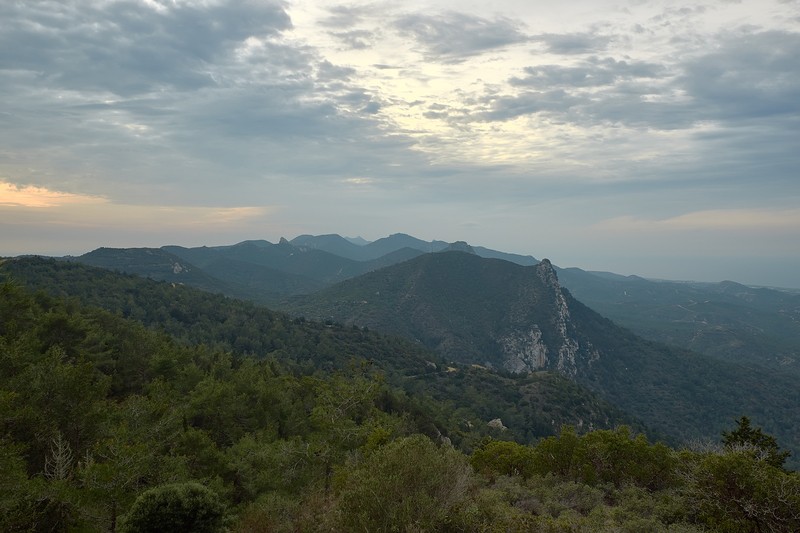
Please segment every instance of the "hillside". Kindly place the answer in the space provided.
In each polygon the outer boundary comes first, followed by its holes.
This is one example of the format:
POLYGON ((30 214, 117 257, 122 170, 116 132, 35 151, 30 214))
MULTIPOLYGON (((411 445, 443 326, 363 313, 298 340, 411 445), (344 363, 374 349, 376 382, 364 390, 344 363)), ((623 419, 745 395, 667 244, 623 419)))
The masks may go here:
POLYGON ((492 433, 486 422, 499 417, 507 428, 504 436, 524 442, 556 433, 563 423, 586 428, 604 428, 626 423, 642 430, 643 425, 608 402, 556 374, 540 373, 527 376, 511 376, 462 365, 448 365, 437 354, 406 340, 356 328, 297 319, 248 303, 170 283, 162 283, 74 263, 32 257, 6 260, 0 265, 0 273, 34 290, 43 290, 55 296, 77 298, 82 304, 99 307, 169 335, 185 345, 200 345, 260 359, 272 358, 296 372, 306 374, 350 369, 363 363, 373 370, 382 372, 389 383, 420 399, 428 398, 452 406, 440 413, 432 433, 441 432, 467 449, 484 436, 492 433))
MULTIPOLYGON (((588 272, 580 269, 556 267, 561 283, 581 302, 644 338, 698 352, 726 361, 800 375, 800 295, 785 291, 747 287, 733 282, 699 283, 656 281, 604 272, 588 272)), ((99 249, 74 259, 85 263, 166 281, 180 283, 278 308, 293 296, 313 293, 340 281, 415 258, 425 253, 444 250, 452 245, 441 241, 426 241, 404 234, 396 234, 373 242, 351 241, 335 234, 318 236, 304 235, 274 244, 264 240, 244 242, 229 246, 187 248, 176 246, 165 246, 159 249, 99 249)), ((535 258, 475 246, 469 248, 479 257, 501 259, 525 266, 538 264, 535 258)))
POLYGON ((764 367, 800 377, 800 295, 764 288, 752 288, 732 282, 697 284, 647 280, 634 276, 629 277, 601 275, 576 269, 559 269, 558 274, 562 283, 576 298, 601 314, 649 339, 689 349, 723 360, 750 366, 764 367))
POLYGON ((749 368, 645 340, 607 320, 573 298, 568 291, 561 289, 554 269, 546 259, 536 266, 525 267, 504 261, 485 259, 466 253, 450 252, 427 255, 350 280, 292 302, 293 314, 344 322, 400 334, 438 351, 446 358, 464 363, 488 364, 513 371, 550 370, 569 376, 677 441, 706 438, 719 433, 727 420, 748 413, 794 449, 800 451, 800 394, 792 377, 762 368, 749 368))
MULTIPOLYGON (((744 417, 716 449, 675 451, 622 427, 578 433, 568 427, 529 446, 486 437, 468 456, 451 446, 432 422, 453 408, 424 396, 414 398, 389 385, 365 361, 344 371, 305 373, 274 358, 244 357, 207 346, 178 342, 135 321, 69 300, 31 293, 13 282, 0 282, 0 510, 0 528, 4 531, 232 531, 320 532, 413 530, 438 531, 683 531, 688 533, 712 530, 795 531, 799 525, 800 481, 780 467, 785 453, 744 417)), ((134 289, 133 309, 163 292, 174 298, 173 287, 68 264, 67 277, 80 282, 80 274, 100 274, 100 289, 134 289)), ((35 270, 40 277, 64 265, 27 259, 2 262, 5 273, 9 263, 35 270)), ((196 304, 207 296, 179 290, 177 296, 196 304)), ((478 385, 456 381, 458 389, 478 385)))

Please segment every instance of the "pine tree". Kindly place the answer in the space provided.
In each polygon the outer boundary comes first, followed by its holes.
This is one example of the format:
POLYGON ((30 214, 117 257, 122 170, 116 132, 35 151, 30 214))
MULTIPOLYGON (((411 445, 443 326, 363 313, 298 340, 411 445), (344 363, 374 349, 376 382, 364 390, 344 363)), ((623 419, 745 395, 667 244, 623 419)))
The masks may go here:
POLYGON ((738 427, 734 430, 729 432, 722 431, 723 444, 728 448, 752 447, 758 454, 758 458, 777 468, 782 468, 786 460, 790 455, 790 451, 781 451, 774 437, 763 432, 761 428, 752 428, 750 420, 747 416, 743 416, 736 422, 738 427))

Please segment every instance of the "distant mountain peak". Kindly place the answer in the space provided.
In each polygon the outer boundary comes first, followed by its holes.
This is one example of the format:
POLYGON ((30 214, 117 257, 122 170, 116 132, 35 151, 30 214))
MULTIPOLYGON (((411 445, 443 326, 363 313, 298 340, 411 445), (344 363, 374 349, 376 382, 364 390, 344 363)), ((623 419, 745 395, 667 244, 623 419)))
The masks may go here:
POLYGON ((345 235, 344 239, 356 245, 360 246, 364 246, 372 242, 365 239, 360 236, 352 237, 346 237, 345 235))
POLYGON ((456 251, 468 253, 475 255, 477 254, 471 245, 464 241, 457 241, 452 243, 440 252, 447 252, 456 251))

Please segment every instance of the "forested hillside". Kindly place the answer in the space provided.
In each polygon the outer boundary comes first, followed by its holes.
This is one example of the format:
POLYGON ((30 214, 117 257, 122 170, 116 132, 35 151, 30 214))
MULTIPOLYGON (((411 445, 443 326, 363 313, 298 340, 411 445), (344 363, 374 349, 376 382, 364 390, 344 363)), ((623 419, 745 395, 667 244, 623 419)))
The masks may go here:
POLYGON ((169 283, 162 283, 67 262, 35 258, 6 260, 0 269, 21 283, 57 296, 70 296, 84 304, 100 307, 168 334, 185 345, 197 345, 257 358, 273 358, 301 375, 347 369, 366 364, 372 371, 381 372, 387 381, 418 397, 430 397, 454 406, 437 427, 455 442, 465 441, 465 446, 487 434, 487 421, 500 418, 506 427, 505 437, 525 442, 537 437, 553 434, 563 424, 600 428, 626 423, 643 430, 642 424, 558 374, 540 373, 525 376, 504 374, 447 362, 434 352, 399 337, 391 337, 355 327, 297 319, 248 303, 169 283))
POLYGON ((576 298, 601 314, 649 339, 689 349, 726 361, 757 368, 767 368, 800 377, 800 294, 764 288, 753 288, 729 281, 718 283, 685 283, 647 280, 634 276, 625 277, 608 274, 587 272, 577 269, 559 269, 559 278, 576 298))
POLYGON ((800 451, 800 391, 793 376, 759 365, 745 366, 647 340, 597 314, 563 290, 549 261, 528 267, 460 252, 434 253, 354 278, 313 294, 295 299, 289 307, 293 313, 319 319, 330 319, 399 334, 415 340, 453 360, 468 363, 489 364, 519 371, 545 369, 566 374, 677 443, 712 437, 724 429, 726 421, 746 413, 780 437, 792 449, 800 451))
MULTIPOLYGON (((726 362, 800 376, 800 295, 792 291, 749 287, 729 281, 718 283, 698 283, 657 281, 605 272, 589 272, 576 268, 556 268, 560 281, 579 301, 644 338, 705 354, 726 362)), ((274 244, 264 240, 248 241, 228 246, 186 248, 178 246, 164 246, 160 248, 101 248, 69 260, 166 281, 180 283, 273 307, 291 309, 290 297, 314 293, 340 281, 413 259, 423 254, 451 249, 452 245, 442 241, 424 241, 405 234, 397 234, 369 243, 356 244, 336 234, 315 236, 304 235, 274 244)), ((506 253, 477 246, 468 248, 479 257, 501 259, 524 267, 539 263, 533 256, 506 253)))
MULTIPOLYGON (((438 430, 449 425, 440 418, 455 408, 424 396, 410 395, 386 382, 381 371, 353 356, 347 369, 335 370, 337 359, 328 357, 330 373, 299 365, 291 358, 242 356, 221 348, 175 339, 116 313, 85 307, 75 299, 65 300, 29 292, 13 282, 0 285, 0 527, 4 531, 149 531, 169 527, 176 531, 341 531, 345 530, 512 531, 630 530, 699 531, 707 527, 728 531, 794 531, 800 524, 800 481, 780 468, 783 456, 774 442, 747 424, 726 436, 727 445, 696 451, 674 451, 623 428, 576 433, 568 428, 531 446, 493 439, 486 433, 469 456, 451 446, 438 430)), ((345 329, 303 323, 308 332, 344 334, 345 329)), ((127 279, 134 294, 142 280, 127 279)), ((154 283, 153 293, 172 287, 154 283)), ((96 288, 108 297, 107 286, 100 282, 96 288)))

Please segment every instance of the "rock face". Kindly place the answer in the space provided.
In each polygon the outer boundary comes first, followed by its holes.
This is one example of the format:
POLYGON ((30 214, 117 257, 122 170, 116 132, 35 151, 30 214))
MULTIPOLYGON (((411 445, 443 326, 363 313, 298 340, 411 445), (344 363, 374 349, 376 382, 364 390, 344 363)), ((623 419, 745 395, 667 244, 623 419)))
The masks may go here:
POLYGON ((580 335, 571 315, 569 294, 561 288, 554 266, 546 258, 534 266, 524 266, 498 259, 486 259, 457 249, 425 255, 355 278, 309 297, 310 305, 296 307, 295 312, 308 317, 331 317, 346 324, 355 324, 405 336, 431 348, 453 361, 478 364, 520 373, 542 370, 555 371, 570 377, 578 375, 598 355, 580 335))
POLYGON ((548 360, 547 353, 547 347, 542 341, 542 333, 537 325, 533 325, 529 331, 518 331, 512 332, 497 340, 507 358, 504 365, 507 370, 517 373, 527 372, 543 368, 547 365, 548 360))
POLYGON ((543 369, 556 370, 560 373, 573 377, 578 373, 582 357, 590 363, 598 358, 599 354, 588 344, 582 349, 581 344, 571 331, 569 306, 560 285, 554 268, 548 259, 543 259, 534 269, 536 280, 540 293, 528 302, 524 302, 525 295, 519 305, 524 310, 516 314, 528 321, 497 339, 505 358, 503 365, 507 370, 518 373, 527 372, 543 369), (549 338, 546 338, 539 323, 529 324, 531 314, 549 324, 549 338), (547 314, 533 313, 531 309, 525 310, 526 305, 532 307, 545 307, 551 311, 547 314))
POLYGON ((491 428, 496 429, 497 429, 501 431, 504 431, 508 429, 503 423, 501 419, 500 418, 496 418, 491 420, 486 424, 491 428))

